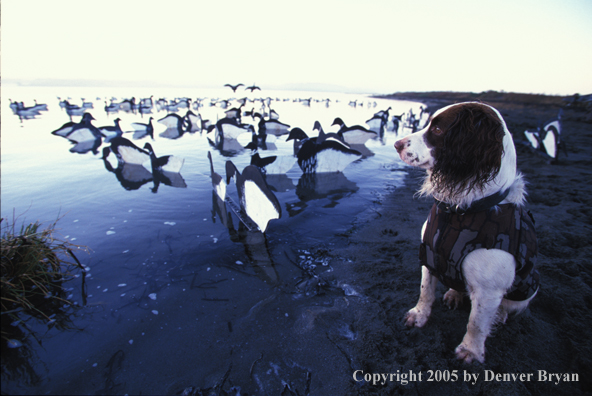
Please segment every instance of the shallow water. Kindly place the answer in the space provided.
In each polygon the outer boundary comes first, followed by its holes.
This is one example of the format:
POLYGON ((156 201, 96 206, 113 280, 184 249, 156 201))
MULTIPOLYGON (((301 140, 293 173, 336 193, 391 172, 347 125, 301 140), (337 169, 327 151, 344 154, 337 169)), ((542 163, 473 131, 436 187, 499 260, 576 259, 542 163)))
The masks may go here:
MULTIPOLYGON (((211 387, 228 368, 229 355, 235 354, 236 382, 240 377, 237 361, 245 361, 246 379, 252 361, 256 361, 263 344, 289 339, 283 332, 287 328, 298 332, 305 324, 297 314, 303 305, 336 306, 339 295, 356 295, 350 279, 335 279, 336 262, 324 254, 326 248, 342 242, 352 225, 378 208, 382 195, 404 182, 403 164, 392 147, 397 134, 387 131, 382 138, 367 142, 363 158, 349 165, 343 173, 304 178, 297 164, 285 175, 267 178, 282 207, 282 218, 271 222, 265 234, 243 230, 237 218, 213 196, 207 152, 211 150, 216 171, 224 176, 224 162, 230 158, 240 171, 250 163, 251 151, 243 148, 251 138, 243 134, 237 142, 216 148, 214 135, 203 132, 187 133, 174 140, 160 135, 166 128, 155 121, 167 115, 166 110, 146 115, 120 112, 108 115, 104 110, 105 98, 148 97, 201 97, 205 106, 193 111, 212 121, 225 116, 220 105, 210 106, 212 99, 272 97, 271 107, 280 115, 279 120, 313 135, 312 125, 318 119, 327 133, 338 128, 330 126, 335 117, 340 117, 349 125, 362 124, 376 112, 392 106, 391 115, 419 109, 417 103, 378 100, 359 95, 275 91, 233 94, 230 90, 174 90, 155 92, 135 89, 2 87, 1 168, 1 217, 17 223, 39 221, 47 225, 58 218, 59 235, 73 243, 90 247, 90 254, 76 253, 88 270, 83 290, 81 276, 65 284, 77 305, 63 309, 71 329, 66 330, 31 319, 18 324, 25 337, 22 347, 3 354, 3 391, 11 393, 174 393, 190 386, 211 387), (158 156, 170 154, 184 158, 181 186, 155 185, 148 172, 144 183, 128 188, 106 165, 99 154, 69 152, 73 145, 67 140, 49 133, 70 120, 56 96, 79 105, 82 97, 93 103, 93 126, 111 125, 118 116, 124 131, 131 131, 130 122, 147 122, 149 116, 155 117, 154 141, 147 138, 133 142, 140 146, 149 140, 158 156), (9 99, 33 105, 34 98, 49 108, 34 119, 21 119, 9 108, 9 99), (318 296, 318 276, 334 279, 332 291, 318 296), (313 97, 310 107, 295 100, 313 97), (363 106, 350 106, 352 100, 363 102, 363 106), (329 97, 332 102, 315 102, 329 97)), ((282 136, 260 155, 292 154, 292 145, 282 136)), ((274 385, 255 375, 251 366, 252 386, 262 392, 270 391, 274 385)), ((346 338, 352 334, 346 325, 334 330, 346 338)), ((249 102, 243 109, 260 108, 262 104, 249 102)), ((238 203, 233 184, 228 190, 238 203)), ((281 363, 269 357, 270 366, 281 363)), ((133 133, 123 135, 132 141, 133 133)))

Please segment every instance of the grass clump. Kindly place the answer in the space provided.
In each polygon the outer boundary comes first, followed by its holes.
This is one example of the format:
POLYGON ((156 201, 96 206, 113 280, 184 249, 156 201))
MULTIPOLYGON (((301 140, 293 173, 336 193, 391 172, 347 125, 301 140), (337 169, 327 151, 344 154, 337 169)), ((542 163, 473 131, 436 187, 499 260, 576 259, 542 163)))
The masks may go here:
POLYGON ((77 267, 85 271, 72 250, 88 250, 88 249, 57 238, 55 230, 58 219, 43 230, 39 222, 22 225, 20 230, 16 228, 14 222, 8 225, 5 219, 1 219, 1 298, 2 320, 2 337, 5 341, 9 341, 9 331, 5 325, 19 320, 19 314, 23 313, 51 323, 57 307, 73 304, 66 299, 61 283, 72 278, 71 270, 77 267))

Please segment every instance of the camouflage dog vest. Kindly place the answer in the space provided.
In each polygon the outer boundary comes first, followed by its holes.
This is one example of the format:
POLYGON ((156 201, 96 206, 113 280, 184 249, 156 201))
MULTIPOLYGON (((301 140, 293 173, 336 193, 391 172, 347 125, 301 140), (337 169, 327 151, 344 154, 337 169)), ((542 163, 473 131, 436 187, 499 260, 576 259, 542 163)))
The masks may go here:
POLYGON ((420 249, 420 262, 446 286, 460 292, 466 292, 465 280, 462 271, 462 264, 466 256, 474 250, 479 248, 503 250, 513 255, 516 260, 515 280, 504 298, 515 301, 522 301, 531 297, 539 288, 539 275, 535 267, 537 252, 537 240, 532 217, 521 208, 513 204, 505 204, 489 209, 461 214, 448 211, 435 203, 431 209, 420 249))

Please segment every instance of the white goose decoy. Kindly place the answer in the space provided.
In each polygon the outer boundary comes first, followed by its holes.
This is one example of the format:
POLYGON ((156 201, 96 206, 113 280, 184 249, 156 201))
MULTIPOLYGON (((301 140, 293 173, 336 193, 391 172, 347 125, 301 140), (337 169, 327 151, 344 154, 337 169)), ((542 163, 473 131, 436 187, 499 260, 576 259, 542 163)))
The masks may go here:
POLYGON ((232 161, 226 161, 227 184, 234 178, 237 189, 241 207, 245 213, 257 226, 262 233, 266 232, 270 220, 281 218, 281 207, 277 198, 271 191, 259 169, 257 167, 250 165, 244 168, 241 175, 232 161))
POLYGON ((153 173, 157 171, 164 172, 179 173, 184 163, 184 159, 170 155, 156 157, 153 149, 150 143, 145 143, 144 148, 150 155, 150 162, 153 173))
POLYGON ((333 122, 332 125, 336 125, 340 126, 338 133, 341 134, 345 142, 351 145, 361 145, 366 143, 370 139, 379 135, 375 132, 367 129, 362 126, 358 125, 347 127, 341 118, 337 117, 333 122))
POLYGON ((211 174, 211 178, 212 186, 217 196, 223 201, 226 199, 226 189, 227 185, 225 181, 220 174, 216 173, 214 169, 212 157, 210 152, 208 150, 208 158, 210 162, 211 174))
POLYGON ((140 148, 127 139, 122 137, 116 137, 111 140, 111 150, 116 156, 120 164, 126 164, 124 163, 139 165, 143 165, 149 161, 150 161, 150 153, 140 148))

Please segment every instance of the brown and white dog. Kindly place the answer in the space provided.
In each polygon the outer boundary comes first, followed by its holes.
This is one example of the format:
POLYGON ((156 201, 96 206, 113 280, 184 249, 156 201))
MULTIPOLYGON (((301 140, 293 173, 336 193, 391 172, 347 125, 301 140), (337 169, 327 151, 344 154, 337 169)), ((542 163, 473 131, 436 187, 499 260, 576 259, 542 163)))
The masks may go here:
POLYGON ((469 363, 475 360, 485 362, 485 341, 494 323, 506 321, 508 313, 518 313, 525 309, 536 294, 539 284, 538 273, 534 267, 536 259, 536 236, 532 219, 523 209, 526 194, 524 181, 516 166, 516 152, 512 137, 500 113, 490 105, 474 102, 451 105, 437 111, 424 129, 396 141, 395 147, 404 163, 428 170, 419 194, 433 196, 436 201, 422 230, 422 242, 420 253, 422 277, 419 301, 405 316, 405 324, 410 327, 423 327, 430 315, 438 279, 450 288, 444 296, 444 302, 453 309, 461 302, 465 293, 469 294, 472 306, 466 333, 462 342, 455 350, 457 358, 469 363))

